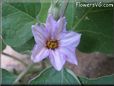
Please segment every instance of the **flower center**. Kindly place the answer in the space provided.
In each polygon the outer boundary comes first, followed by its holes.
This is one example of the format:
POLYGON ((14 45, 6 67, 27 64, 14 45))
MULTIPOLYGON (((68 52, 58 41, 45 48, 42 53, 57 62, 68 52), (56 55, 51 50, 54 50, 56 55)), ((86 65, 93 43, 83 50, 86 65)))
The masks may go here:
POLYGON ((50 40, 46 42, 46 47, 49 49, 54 49, 58 47, 58 41, 56 40, 50 40))

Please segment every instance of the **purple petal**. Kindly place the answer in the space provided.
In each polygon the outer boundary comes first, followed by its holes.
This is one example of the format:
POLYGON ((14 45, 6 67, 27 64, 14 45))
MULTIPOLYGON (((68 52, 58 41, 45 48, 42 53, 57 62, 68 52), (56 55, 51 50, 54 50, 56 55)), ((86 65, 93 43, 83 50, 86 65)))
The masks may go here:
POLYGON ((49 32, 51 37, 52 37, 56 36, 53 34, 55 34, 56 26, 57 23, 53 16, 50 14, 49 14, 46 21, 46 27, 48 31, 49 32))
POLYGON ((34 62, 40 62, 41 61, 49 55, 49 50, 44 47, 40 45, 36 44, 33 49, 32 51, 31 60, 34 62))
POLYGON ((57 22, 57 25, 55 33, 55 38, 59 40, 58 37, 59 39, 59 34, 66 32, 67 32, 66 29, 66 25, 67 23, 65 17, 61 17, 57 22))
POLYGON ((49 28, 49 30, 55 29, 57 21, 56 23, 56 21, 52 15, 50 15, 52 14, 48 15, 46 22, 46 26, 50 26, 46 28, 49 28))
POLYGON ((40 43, 39 42, 43 44, 45 44, 45 42, 48 36, 48 34, 45 27, 42 25, 41 25, 35 24, 37 25, 32 25, 32 31, 34 38, 36 42, 36 43, 40 43))
POLYGON ((72 48, 72 49, 68 47, 67 48, 65 47, 61 47, 60 50, 60 52, 64 54, 66 56, 66 60, 71 63, 74 64, 76 64, 77 66, 78 63, 75 52, 75 48, 72 48))
POLYGON ((67 23, 65 17, 61 17, 57 22, 57 27, 56 32, 57 34, 62 32, 65 31, 66 31, 66 25, 67 23))
POLYGON ((64 55, 57 50, 53 51, 54 50, 50 50, 50 55, 49 56, 51 63, 54 67, 56 70, 60 71, 65 63, 66 60, 65 59, 64 55))
POLYGON ((73 45, 71 46, 77 47, 80 41, 81 34, 74 32, 65 32, 67 33, 62 33, 59 37, 58 39, 60 40, 60 46, 68 46, 73 45))

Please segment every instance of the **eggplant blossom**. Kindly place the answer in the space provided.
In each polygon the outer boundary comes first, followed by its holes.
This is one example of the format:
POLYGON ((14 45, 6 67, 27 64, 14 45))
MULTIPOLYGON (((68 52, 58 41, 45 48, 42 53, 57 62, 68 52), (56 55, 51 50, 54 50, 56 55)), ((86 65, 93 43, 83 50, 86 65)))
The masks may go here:
POLYGON ((78 45, 80 41, 81 34, 71 31, 66 31, 66 23, 67 25, 65 17, 61 17, 56 21, 53 17, 52 15, 48 15, 45 25, 41 24, 38 24, 32 25, 32 31, 35 41, 36 42, 32 51, 31 60, 36 63, 37 62, 39 62, 46 58, 49 58, 51 63, 56 70, 60 71, 63 67, 63 66, 65 63, 67 61, 73 64, 78 64, 77 58, 75 52, 75 50, 78 45))

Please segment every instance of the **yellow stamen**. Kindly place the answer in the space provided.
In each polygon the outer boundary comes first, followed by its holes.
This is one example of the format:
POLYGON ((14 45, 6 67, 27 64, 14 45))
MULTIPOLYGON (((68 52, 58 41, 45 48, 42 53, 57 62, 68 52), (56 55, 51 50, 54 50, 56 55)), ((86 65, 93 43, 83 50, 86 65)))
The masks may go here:
POLYGON ((47 40, 46 47, 50 49, 54 49, 58 47, 58 43, 57 40, 49 40, 48 42, 47 40))

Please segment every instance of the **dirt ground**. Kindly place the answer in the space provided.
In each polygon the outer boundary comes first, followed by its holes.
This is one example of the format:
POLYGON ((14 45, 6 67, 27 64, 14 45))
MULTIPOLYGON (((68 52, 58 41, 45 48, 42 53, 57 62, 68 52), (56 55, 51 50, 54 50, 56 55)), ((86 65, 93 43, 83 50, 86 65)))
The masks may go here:
MULTIPOLYGON (((84 53, 81 52, 77 50, 76 52, 79 63, 79 65, 78 66, 71 64, 67 62, 65 65, 67 67, 72 70, 72 71, 78 75, 83 76, 85 76, 89 78, 94 78, 106 75, 109 75, 114 74, 114 56, 107 56, 104 54, 99 53, 97 52, 88 54, 84 53)), ((11 71, 15 70, 19 72, 23 71, 26 67, 27 66, 20 63, 21 62, 14 60, 16 59, 12 59, 12 58, 2 54, 1 57, 1 67, 10 71, 11 71)), ((9 54, 10 55, 14 56, 14 58, 17 58, 23 61, 27 64, 30 64, 31 62, 30 58, 28 58, 29 56, 24 54, 23 56, 22 54, 15 52, 12 48, 11 49, 8 45, 5 50, 4 51, 4 52, 9 54)), ((41 67, 41 64, 40 65, 41 67)))
POLYGON ((109 75, 114 74, 114 57, 110 56, 106 56, 105 54, 98 53, 98 52, 87 54, 81 52, 77 50, 76 53, 77 53, 77 57, 79 62, 79 65, 78 66, 72 65, 68 63, 66 64, 70 69, 74 71, 74 73, 79 74, 77 75, 85 76, 90 78, 94 78, 106 75, 109 75))

